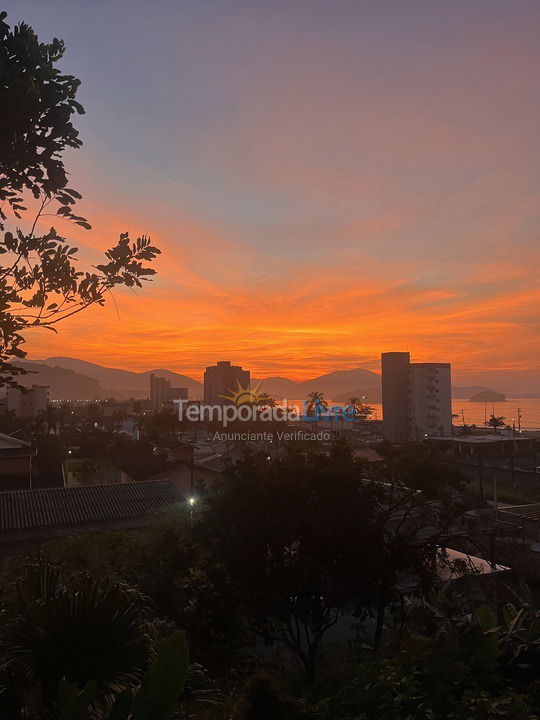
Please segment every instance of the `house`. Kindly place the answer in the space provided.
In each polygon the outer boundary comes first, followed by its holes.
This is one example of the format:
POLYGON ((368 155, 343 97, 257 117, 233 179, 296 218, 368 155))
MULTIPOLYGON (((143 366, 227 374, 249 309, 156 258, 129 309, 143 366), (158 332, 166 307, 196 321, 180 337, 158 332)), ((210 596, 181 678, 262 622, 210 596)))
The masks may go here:
POLYGON ((498 510, 498 518, 507 522, 511 522, 518 526, 521 530, 522 539, 532 545, 537 549, 540 542, 540 503, 533 503, 521 505, 501 505, 498 510))
POLYGON ((480 496, 483 497, 484 487, 494 487, 497 482, 538 490, 540 483, 540 474, 535 472, 540 460, 540 447, 536 438, 521 436, 507 436, 491 434, 460 436, 452 438, 434 438, 429 440, 445 450, 451 463, 469 480, 478 482, 480 487, 480 496))
POLYGON ((443 582, 449 582, 458 581, 468 577, 482 578, 488 576, 510 573, 511 569, 508 567, 500 564, 492 563, 485 559, 474 555, 446 547, 441 547, 437 549, 435 568, 438 579, 443 582))
POLYGON ((458 436, 451 438, 434 438, 430 441, 437 443, 446 450, 450 458, 460 464, 498 468, 505 468, 513 463, 515 467, 529 468, 534 469, 538 463, 540 449, 537 441, 533 438, 521 436, 507 436, 491 434, 480 434, 482 435, 458 436))
POLYGON ((184 495, 168 480, 159 480, 103 485, 11 490, 0 493, 0 557, 36 551, 43 542, 59 537, 93 531, 103 531, 144 527, 156 516, 186 503, 184 495))
POLYGON ((0 433, 0 491, 26 488, 30 489, 32 486, 32 462, 35 452, 30 443, 11 436, 0 433))

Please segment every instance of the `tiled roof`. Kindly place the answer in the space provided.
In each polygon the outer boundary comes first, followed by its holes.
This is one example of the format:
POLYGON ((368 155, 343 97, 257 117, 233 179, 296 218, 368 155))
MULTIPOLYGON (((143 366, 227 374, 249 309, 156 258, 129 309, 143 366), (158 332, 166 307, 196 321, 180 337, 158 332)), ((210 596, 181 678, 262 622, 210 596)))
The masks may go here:
POLYGON ((416 542, 428 542, 436 540, 440 542, 444 540, 455 539, 461 537, 466 537, 471 531, 469 528, 461 524, 455 524, 445 527, 442 522, 440 525, 427 523, 420 527, 416 528, 415 539, 416 542))
POLYGON ((168 480, 125 483, 65 488, 51 488, 0 492, 0 531, 6 531, 74 525, 104 521, 125 520, 140 518, 164 511, 179 503, 185 502, 184 495, 168 480))

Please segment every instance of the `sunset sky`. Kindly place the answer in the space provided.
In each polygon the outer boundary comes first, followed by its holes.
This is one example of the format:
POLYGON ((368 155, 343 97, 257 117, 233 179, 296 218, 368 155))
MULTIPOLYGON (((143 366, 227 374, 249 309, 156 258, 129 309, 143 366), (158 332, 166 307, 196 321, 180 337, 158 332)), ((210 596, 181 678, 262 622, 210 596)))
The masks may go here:
POLYGON ((94 309, 63 324, 59 336, 36 330, 25 347, 32 359, 61 354, 133 370, 163 367, 199 377, 203 367, 225 358, 250 368, 255 376, 283 375, 299 380, 336 369, 378 368, 380 351, 408 349, 418 361, 450 361, 464 379, 486 370, 540 371, 540 2, 520 0, 415 1, 307 0, 106 0, 8 0, 8 22, 28 21, 43 40, 62 37, 69 48, 62 67, 83 81, 78 97, 88 113, 77 120, 84 148, 65 157, 72 174, 71 185, 84 194, 79 209, 94 224, 91 232, 67 230, 90 263, 124 231, 149 234, 162 251, 156 280, 140 292, 119 291, 105 309, 94 309))

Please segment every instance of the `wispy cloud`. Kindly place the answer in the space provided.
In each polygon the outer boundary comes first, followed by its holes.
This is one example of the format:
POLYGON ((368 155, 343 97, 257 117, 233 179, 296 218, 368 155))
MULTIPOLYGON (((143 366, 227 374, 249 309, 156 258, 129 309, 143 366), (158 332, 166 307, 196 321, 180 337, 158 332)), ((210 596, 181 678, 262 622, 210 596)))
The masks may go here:
MULTIPOLYGON (((127 33, 99 32, 99 52, 80 35, 78 18, 72 9, 56 16, 57 30, 73 47, 71 58, 82 77, 88 115, 81 121, 86 147, 71 159, 74 185, 85 193, 81 209, 93 221, 94 232, 74 231, 83 258, 92 264, 122 231, 150 234, 163 251, 157 263, 158 278, 141 293, 116 292, 119 319, 113 304, 67 321, 59 337, 36 333, 27 346, 32 356, 67 354, 135 369, 164 366, 198 375, 206 364, 228 357, 244 364, 258 375, 282 372, 298 378, 361 364, 376 368, 380 351, 409 348, 418 359, 451 361, 461 370, 539 367, 540 156, 540 97, 538 93, 540 12, 538 4, 523 0, 510 4, 480 0, 475 4, 377 3, 227 3, 209 13, 198 4, 171 4, 159 12, 120 3, 127 33), (135 41, 132 29, 145 27, 147 31, 135 41), (147 40, 162 32, 159 47, 147 40)), ((45 26, 49 16, 35 3, 32 10, 45 26)), ((99 21, 87 10, 88 28, 99 21)), ((109 21, 121 11, 111 7, 109 21)))

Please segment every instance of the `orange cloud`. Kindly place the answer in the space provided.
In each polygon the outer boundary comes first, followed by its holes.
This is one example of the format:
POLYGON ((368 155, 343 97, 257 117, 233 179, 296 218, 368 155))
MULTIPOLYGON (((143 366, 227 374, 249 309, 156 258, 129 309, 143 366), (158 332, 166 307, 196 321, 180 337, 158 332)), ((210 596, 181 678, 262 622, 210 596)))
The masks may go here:
POLYGON ((540 299, 540 288, 521 275, 501 289, 495 280, 481 288, 472 277, 468 283, 448 281, 449 287, 425 287, 413 281, 385 281, 380 272, 372 277, 367 266, 363 275, 352 279, 347 267, 334 268, 313 277, 313 268, 296 267, 285 276, 262 284, 246 281, 240 272, 235 282, 209 283, 174 258, 165 255, 161 262, 165 268, 163 276, 136 293, 118 291, 105 309, 95 308, 65 323, 58 338, 36 330, 28 346, 33 357, 64 354, 110 365, 141 370, 160 366, 200 376, 203 368, 221 358, 230 358, 250 368, 255 375, 283 373, 298 379, 333 369, 365 365, 377 369, 379 352, 407 347, 423 360, 449 360, 462 369, 525 368, 537 362, 540 337, 530 331, 540 299))
MULTIPOLYGON (((404 36, 395 45, 367 27, 361 39, 330 43, 328 27, 310 30, 284 22, 269 40, 271 60, 246 69, 245 57, 258 57, 255 36, 246 31, 223 51, 228 62, 211 64, 210 58, 221 57, 217 34, 202 58, 215 91, 199 128, 189 128, 192 156, 184 135, 170 124, 184 122, 169 111, 170 82, 162 80, 165 93, 152 134, 133 139, 136 159, 90 137, 74 164, 74 186, 83 191, 82 213, 90 216, 94 232, 73 231, 83 259, 93 264, 122 231, 150 234, 163 251, 155 266, 159 276, 141 292, 118 291, 105 309, 93 309, 66 322, 57 336, 35 330, 26 346, 33 358, 62 354, 131 369, 166 367, 200 377, 205 365, 228 358, 251 369, 256 376, 280 373, 299 379, 336 369, 361 365, 377 370, 380 352, 408 348, 416 359, 448 361, 461 370, 540 369, 539 192, 537 25, 497 25, 496 12, 482 13, 472 26, 455 17, 469 32, 447 32, 446 14, 438 27, 446 46, 438 48, 428 34, 413 48, 404 36), (161 114, 166 118, 166 142, 159 137, 161 114), (157 156, 143 152, 148 142, 157 156)), ((157 76, 172 66, 175 73, 189 71, 164 61, 157 76)), ((232 34, 238 18, 230 16, 227 27, 232 34)))

